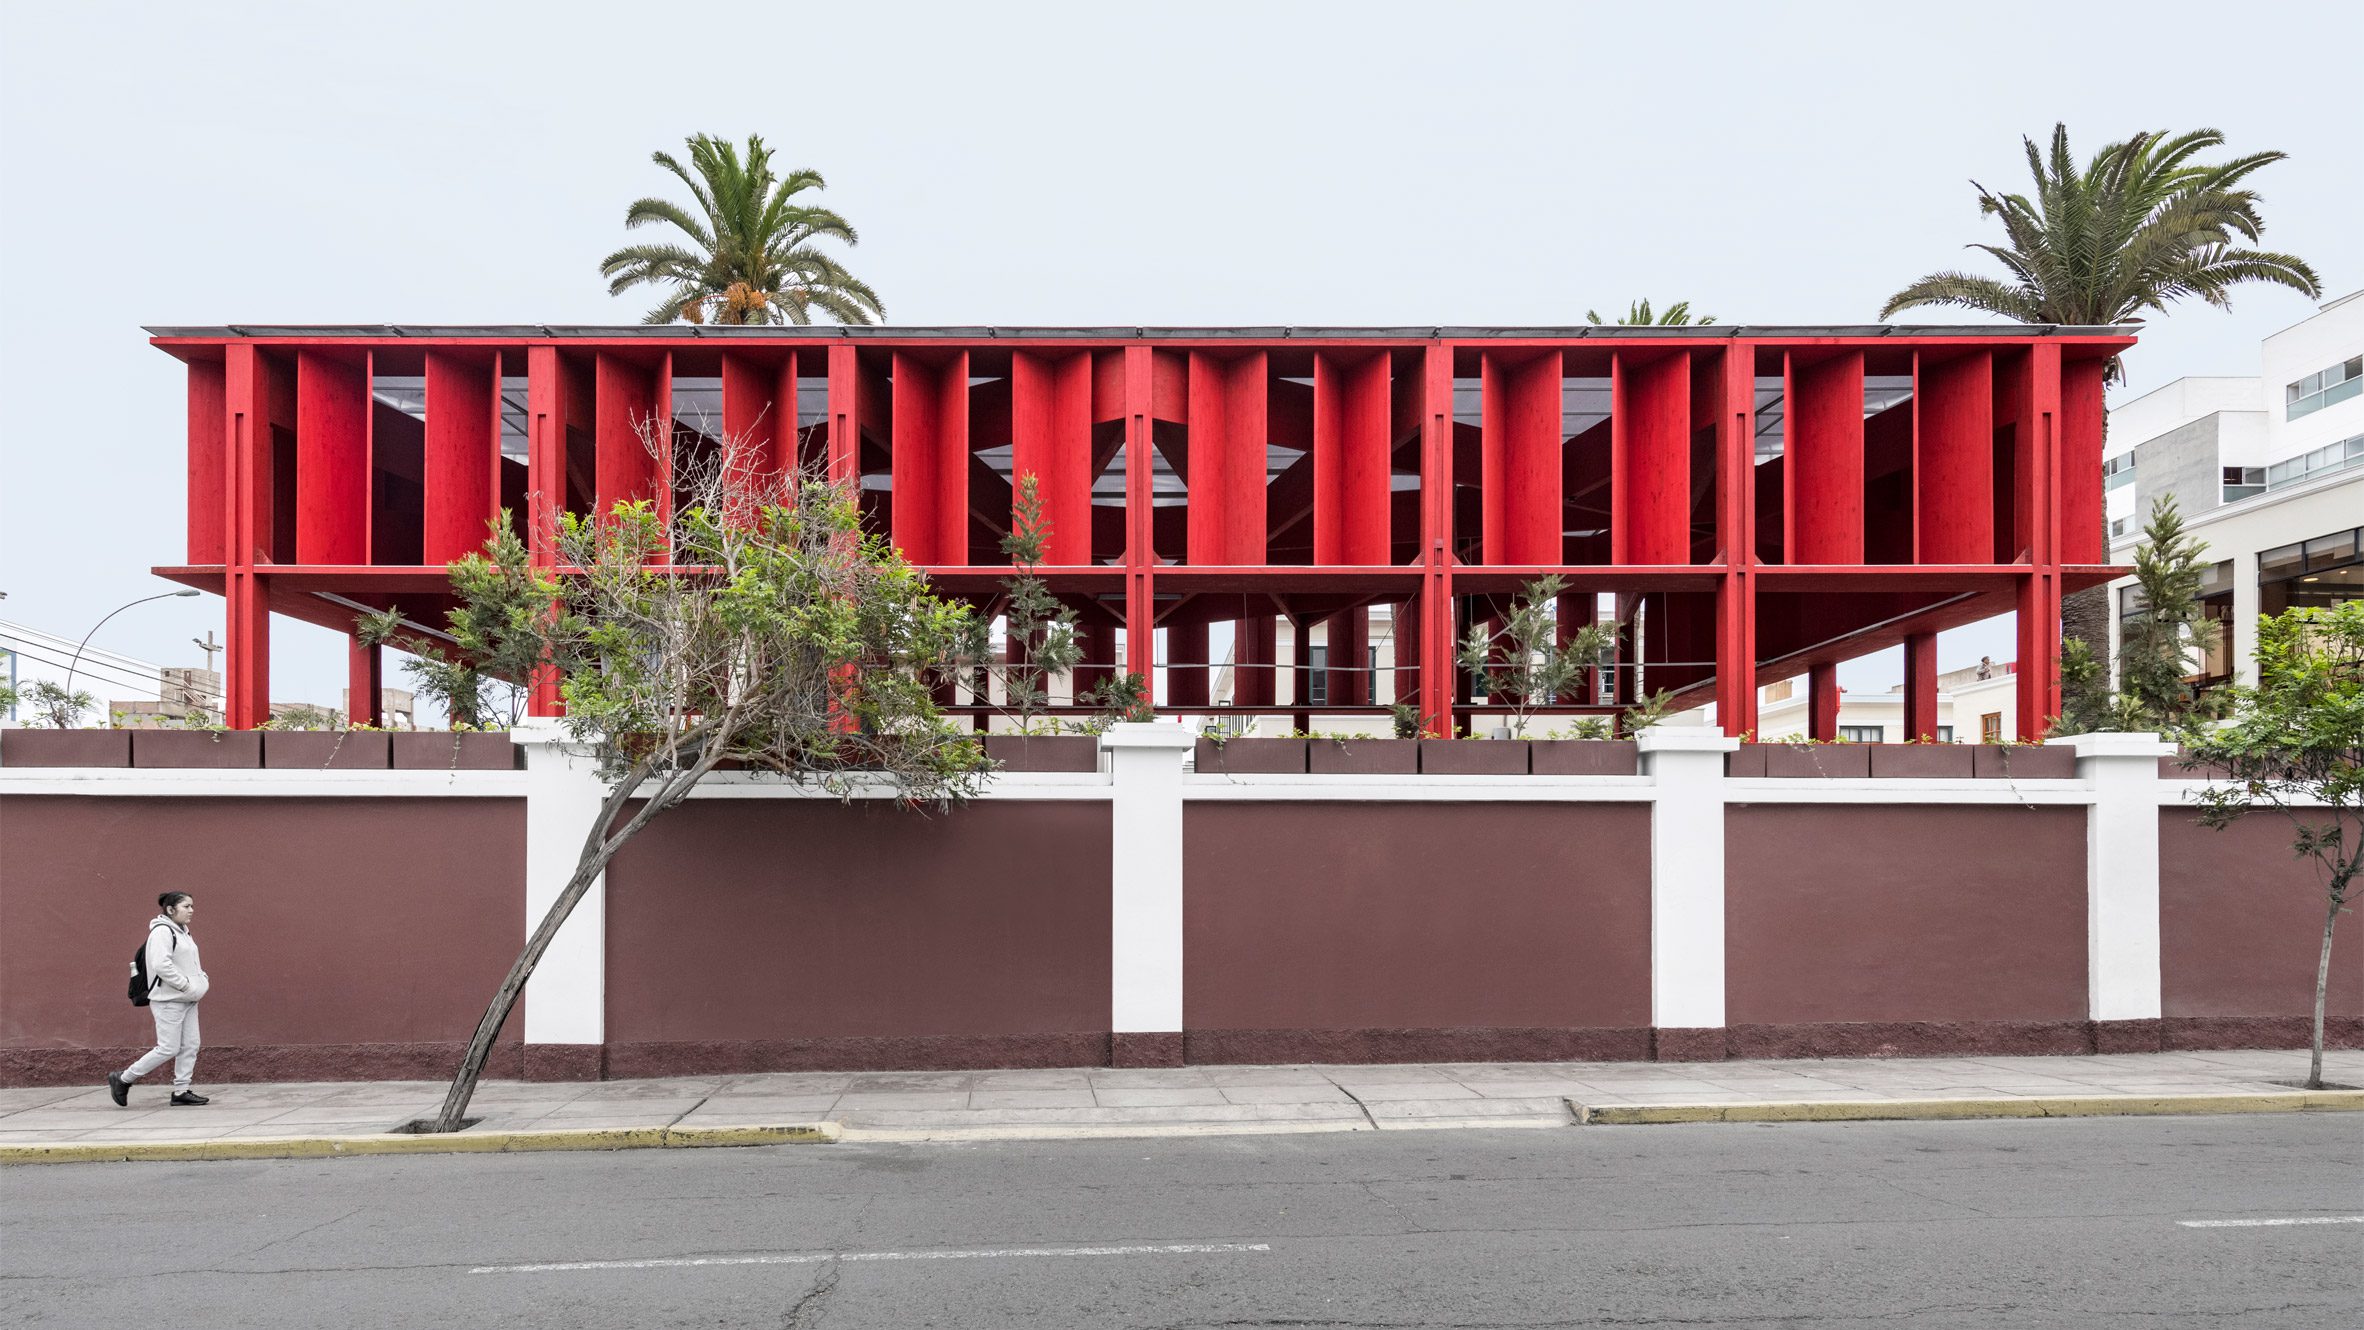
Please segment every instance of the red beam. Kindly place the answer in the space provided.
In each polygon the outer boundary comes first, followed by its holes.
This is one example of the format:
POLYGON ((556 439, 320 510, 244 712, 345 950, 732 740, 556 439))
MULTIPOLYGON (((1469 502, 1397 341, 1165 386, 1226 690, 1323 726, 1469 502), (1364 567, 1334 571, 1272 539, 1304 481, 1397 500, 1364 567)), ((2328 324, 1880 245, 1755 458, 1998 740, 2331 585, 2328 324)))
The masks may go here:
POLYGON ((1804 363, 1794 352, 1786 356, 1784 467, 1788 500, 1786 556, 1789 562, 1817 564, 1861 564, 1864 560, 1864 360, 1861 351, 1847 351, 1818 362, 1804 363))
POLYGON ((967 401, 968 356, 964 351, 935 363, 900 351, 892 359, 892 425, 893 539, 908 560, 923 564, 966 563, 967 559, 968 501, 968 424, 967 401))
POLYGON ((1186 561, 1191 564, 1261 564, 1266 558, 1267 357, 1261 351, 1232 359, 1195 351, 1188 356, 1189 501, 1186 511, 1186 561))
POLYGON ((1092 407, 1092 361, 1089 353, 1079 352, 1060 356, 1020 351, 1012 356, 1011 397, 1011 440, 1014 477, 1036 476, 1050 530, 1045 563, 1071 565, 1091 563, 1092 407))
POLYGON ((1126 465, 1126 532, 1125 667, 1140 676, 1151 703, 1155 702, 1155 645, 1153 580, 1156 562, 1152 499, 1152 353, 1147 345, 1128 346, 1123 353, 1123 389, 1126 465))
POLYGON ((187 551, 191 564, 220 563, 226 558, 227 455, 224 363, 217 361, 191 361, 187 367, 187 551))
POLYGON ((1904 742, 1937 738, 1937 634, 1931 632, 1907 633, 1904 643, 1904 742))
POLYGON ((1563 419, 1561 356, 1558 352, 1524 353, 1490 352, 1481 355, 1481 430, 1482 560, 1487 563, 1557 563, 1562 557, 1563 502, 1561 490, 1563 419))
POLYGON ((225 356, 225 436, 227 448, 223 522, 230 559, 224 570, 225 624, 225 723, 232 729, 251 729, 269 719, 269 604, 267 584, 256 568, 257 561, 267 561, 271 488, 267 452, 270 366, 256 347, 232 345, 225 356))
POLYGON ((2101 565, 2106 557, 2102 465, 2106 427, 2103 384, 2107 361, 2097 359, 2066 362, 2059 367, 2057 421, 2054 433, 2060 447, 2057 479, 2060 562, 2071 564, 2101 565))
POLYGON ((1723 354, 1716 422, 1717 439, 1718 551, 1729 569, 1717 586, 1714 683, 1718 723, 1728 737, 1754 732, 1758 724, 1756 592, 1757 541, 1754 449, 1756 348, 1751 344, 1737 343, 1723 354))
POLYGON ((596 357, 594 372, 595 511, 604 517, 619 503, 655 499, 658 485, 656 459, 643 441, 641 431, 658 427, 656 384, 649 368, 605 352, 596 357))
POLYGON ((1809 671, 1808 738, 1829 743, 1837 738, 1841 695, 1835 661, 1814 664, 1809 671))
POLYGON ((1913 483, 1915 495, 1916 562, 1966 564, 1991 562, 1993 550, 1992 355, 1976 349, 1944 360, 1918 355, 1915 364, 1913 483))
POLYGON ((425 479, 424 560, 429 563, 445 563, 482 548, 496 503, 493 481, 498 458, 492 364, 456 353, 428 352, 425 367, 425 479))
POLYGON ((1647 357, 1620 350, 1612 360, 1612 560, 1616 563, 1672 564, 1688 562, 1691 556, 1690 525, 1690 363, 1687 354, 1647 357))
POLYGON ((304 350, 296 355, 297 399, 297 562, 308 564, 357 563, 368 561, 366 540, 370 469, 365 432, 370 393, 363 368, 340 355, 322 350, 304 350))
POLYGON ((1314 563, 1319 564, 1384 564, 1390 561, 1389 361, 1383 354, 1349 355, 1317 353, 1314 359, 1314 563))

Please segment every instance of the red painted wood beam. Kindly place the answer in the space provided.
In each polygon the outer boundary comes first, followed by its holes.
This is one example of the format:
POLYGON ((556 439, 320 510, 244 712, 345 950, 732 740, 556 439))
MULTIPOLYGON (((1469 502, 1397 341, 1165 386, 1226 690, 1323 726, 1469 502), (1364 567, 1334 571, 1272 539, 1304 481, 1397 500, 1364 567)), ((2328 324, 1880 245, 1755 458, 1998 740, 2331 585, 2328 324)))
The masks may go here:
POLYGON ((1860 564, 1864 562, 1864 360, 1862 352, 1849 350, 1819 361, 1805 362, 1794 352, 1786 356, 1784 467, 1788 502, 1786 551, 1788 562, 1814 564, 1860 564))
POLYGON ((251 729, 269 719, 269 602, 267 581, 257 570, 258 563, 267 563, 271 488, 267 446, 271 367, 262 353, 250 344, 233 343, 225 350, 224 433, 226 445, 223 525, 229 559, 224 568, 225 626, 225 722, 231 729, 251 729))
POLYGON ((1690 361, 1687 354, 1651 356, 1621 350, 1612 357, 1612 560, 1616 563, 1687 563, 1690 559, 1690 361))
POLYGON ((425 361, 424 561, 445 564, 483 547, 496 502, 493 478, 498 456, 495 427, 494 368, 489 362, 459 353, 430 351, 425 361))
POLYGON ((1482 560, 1487 563, 1557 563, 1561 558, 1563 519, 1562 474, 1563 414, 1561 355, 1557 352, 1487 352, 1480 356, 1482 420, 1481 431, 1482 560))
POLYGON ((1718 725, 1728 737, 1754 732, 1758 725, 1756 564, 1758 547, 1755 448, 1755 367, 1757 348, 1753 343, 1737 342, 1723 353, 1714 401, 1717 457, 1717 550, 1728 569, 1715 588, 1714 683, 1718 725))
POLYGON ((2061 710, 2058 658, 2060 642, 2060 581, 2056 572, 2041 570, 2020 577, 2016 597, 2017 690, 2016 695, 2018 735, 2024 739, 2042 737, 2061 710))
POLYGON ((1347 706, 1370 705, 1372 698, 1369 664, 1369 619, 1367 607, 1358 607, 1331 614, 1326 621, 1326 697, 1330 703, 1347 706))
POLYGON ((1993 550, 1992 355, 1986 350, 1971 350, 1939 360, 1924 352, 1915 359, 1913 482, 1915 498, 1915 562, 1965 564, 1991 562, 1993 550))
MULTIPOLYGON (((2059 453, 2057 478, 2060 563, 2094 565, 2106 561, 2104 485, 2101 471, 2106 429, 2104 383, 2107 361, 2099 358, 2064 362, 2055 378, 2058 406, 2055 430, 2059 453)), ((2044 382, 2040 370, 2036 382, 2044 382)))
POLYGON ((1020 351, 1012 356, 1011 399, 1013 476, 1036 475, 1050 534, 1046 544, 1046 563, 1070 565, 1091 563, 1091 486, 1095 474, 1092 455, 1092 359, 1088 352, 1059 355, 1020 351))
POLYGON ((187 364, 187 557, 191 564, 219 564, 226 560, 227 468, 228 454, 224 362, 198 360, 187 364))
POLYGON ((1260 564, 1266 559, 1266 472, 1268 359, 1262 351, 1230 358, 1195 351, 1188 356, 1189 501, 1186 511, 1186 562, 1193 564, 1260 564))
POLYGON ((1841 696, 1836 662, 1814 664, 1809 672, 1808 738, 1829 743, 1837 738, 1841 696))
POLYGON ((1152 497, 1152 356, 1149 346, 1137 345, 1123 349, 1123 384, 1126 466, 1126 529, 1125 668, 1140 676, 1151 703, 1155 703, 1154 569, 1156 565, 1152 497))
POLYGON ((1314 365, 1314 563, 1319 564, 1384 564, 1390 562, 1390 365, 1385 354, 1316 353, 1314 365))
MULTIPOLYGON (((569 396, 567 377, 555 346, 530 347, 527 356, 528 402, 528 541, 532 566, 546 570, 556 562, 555 537, 559 515, 564 509, 567 487, 566 445, 569 396)), ((528 714, 535 717, 555 717, 565 713, 557 671, 546 665, 536 670, 528 688, 528 714)))
POLYGON ((746 353, 725 351, 721 358, 722 465, 734 491, 774 489, 793 451, 795 402, 793 358, 784 366, 774 366, 746 353), (784 375, 789 392, 785 399, 776 395, 784 375))
POLYGON ((642 438, 644 432, 658 427, 655 377, 650 368, 604 352, 596 357, 594 368, 595 513, 605 517, 617 504, 655 499, 658 486, 656 458, 642 438))
POLYGON ((899 351, 892 359, 892 429, 893 539, 908 560, 922 564, 967 563, 968 475, 967 353, 959 351, 947 360, 933 362, 899 351))
POLYGON ((853 487, 859 480, 859 441, 864 422, 862 379, 856 348, 848 344, 834 344, 829 347, 827 364, 829 413, 827 477, 832 484, 853 487))
POLYGON ((370 477, 365 434, 369 406, 368 387, 362 366, 342 355, 324 350, 303 350, 295 356, 297 387, 297 562, 308 564, 367 563, 367 510, 370 477))
POLYGON ((1907 633, 1904 643, 1904 741, 1936 738, 1938 725, 1937 638, 1934 632, 1907 633))
POLYGON ((1419 618, 1420 703, 1425 732, 1444 736, 1453 733, 1455 692, 1454 634, 1456 622, 1451 551, 1454 534, 1454 432, 1451 411, 1453 380, 1452 351, 1440 343, 1425 348, 1422 371, 1422 509, 1419 618))

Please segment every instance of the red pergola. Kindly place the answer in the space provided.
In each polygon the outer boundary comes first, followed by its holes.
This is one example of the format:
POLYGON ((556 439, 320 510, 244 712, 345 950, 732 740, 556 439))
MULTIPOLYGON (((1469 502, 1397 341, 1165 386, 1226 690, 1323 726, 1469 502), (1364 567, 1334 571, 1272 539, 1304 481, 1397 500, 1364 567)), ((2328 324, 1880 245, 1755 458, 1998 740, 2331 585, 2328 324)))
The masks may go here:
MULTIPOLYGON (((1572 711, 1631 697, 1637 680, 1716 707, 1727 733, 1754 729, 1757 679, 1810 675, 1818 735, 1835 727, 1837 662, 1894 645, 1906 647, 1908 733, 1934 727, 1936 632, 2009 611, 2018 614, 2019 732, 2034 735, 2056 710, 2059 600, 2118 572, 2102 564, 2102 372, 2133 340, 2126 329, 2061 327, 1212 329, 378 327, 151 328, 188 371, 188 562, 155 571, 227 598, 226 720, 243 729, 268 718, 271 612, 350 632, 358 611, 394 607, 426 627, 441 626, 446 562, 477 546, 499 508, 539 533, 552 513, 672 494, 665 463, 640 445, 635 422, 671 419, 674 449, 751 448, 759 465, 814 460, 861 489, 864 513, 945 591, 990 606, 1003 578, 1014 475, 1037 475, 1053 530, 1046 581, 1083 616, 1086 670, 1166 668, 1164 706, 1208 709, 1210 624, 1232 622, 1235 707, 1304 710, 1308 632, 1288 665, 1276 660, 1277 619, 1328 624, 1327 713, 1374 705, 1377 681, 1361 663, 1374 604, 1392 608, 1396 695, 1446 727, 1471 696, 1455 661, 1455 637, 1534 576, 1563 575, 1562 624, 1585 622, 1610 592, 1625 633, 1613 690, 1568 698, 1572 711), (1295 667, 1301 685, 1290 708, 1275 707, 1277 671, 1295 667)), ((365 719, 379 693, 379 652, 354 647, 351 697, 365 719)))

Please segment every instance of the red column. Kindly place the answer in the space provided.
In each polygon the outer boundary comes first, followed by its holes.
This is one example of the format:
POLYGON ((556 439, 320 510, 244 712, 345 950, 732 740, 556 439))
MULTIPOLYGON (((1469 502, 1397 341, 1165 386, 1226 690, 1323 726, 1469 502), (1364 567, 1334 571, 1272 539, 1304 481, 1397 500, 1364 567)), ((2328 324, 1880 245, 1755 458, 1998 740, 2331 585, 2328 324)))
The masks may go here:
POLYGON ((1151 347, 1140 345, 1124 348, 1124 384, 1126 447, 1126 670, 1140 675, 1150 703, 1155 703, 1155 634, 1153 584, 1155 563, 1152 493, 1151 422, 1153 360, 1151 347))
POLYGON ((1302 616, 1292 615, 1290 619, 1292 634, 1292 725, 1300 731, 1308 729, 1311 721, 1310 699, 1313 678, 1312 661, 1312 620, 1302 616))
POLYGON ((859 439, 862 422, 860 373, 856 348, 852 344, 839 343, 828 347, 828 392, 829 412, 827 476, 830 482, 850 488, 859 482, 859 439))
POLYGON ((1422 649, 1421 626, 1421 600, 1416 597, 1395 603, 1392 607, 1392 653, 1394 664, 1391 702, 1396 704, 1417 703, 1420 698, 1421 667, 1419 663, 1422 649))
POLYGON ((2038 393, 2046 391, 2046 359, 2058 366, 2058 372, 2048 376, 2056 386, 2056 422, 2051 431, 2058 442, 2059 457, 2055 478, 2059 524, 2058 562, 2074 565, 2096 565, 2106 561, 2106 544, 2103 531, 2104 497, 2101 469, 2106 419, 2103 378, 2107 360, 2097 359, 2061 364, 2057 343, 2038 343, 2033 378, 2038 393))
POLYGON ((269 615, 267 582, 256 567, 267 560, 271 487, 268 454, 269 365, 252 343, 233 342, 225 348, 224 438, 226 444, 223 530, 225 534, 225 723, 232 729, 252 729, 269 718, 269 615))
POLYGON ((1371 695, 1369 663, 1368 612, 1365 606, 1333 613, 1327 620, 1326 641, 1327 705, 1355 706, 1368 705, 1371 695))
POLYGON ((347 706, 349 723, 356 725, 382 726, 383 722, 382 701, 382 656, 380 648, 362 642, 358 636, 348 638, 348 673, 347 706))
MULTIPOLYGON (((554 567, 556 525, 566 499, 567 384, 556 346, 550 345, 528 347, 526 363, 528 383, 528 536, 530 560, 537 569, 554 567)), ((553 718, 565 712, 555 669, 538 668, 529 687, 528 715, 553 718)))
POLYGON ((1426 732, 1442 735, 1452 734, 1455 695, 1454 614, 1450 552, 1453 537, 1452 350, 1438 342, 1425 348, 1423 369, 1422 454, 1422 574, 1419 609, 1420 700, 1426 732))
POLYGON ((1266 534, 1267 357, 1261 351, 1233 359, 1192 351, 1188 357, 1188 503, 1186 511, 1186 559, 1195 565, 1252 565, 1264 562, 1266 534))
POLYGON ((947 361, 931 362, 911 353, 897 352, 893 355, 891 446, 893 539, 911 562, 930 567, 967 564, 968 472, 967 354, 956 351, 947 361))
POLYGON ((1384 565, 1390 562, 1390 365, 1385 353, 1339 354, 1316 352, 1314 368, 1314 562, 1318 565, 1384 565))
POLYGON ((1906 742, 1937 738, 1937 672, 1937 641, 1935 632, 1907 633, 1904 644, 1904 730, 1901 739, 1906 742))
POLYGON ((1828 742, 1837 738, 1841 695, 1838 680, 1838 669, 1835 663, 1812 665, 1809 676, 1808 735, 1810 739, 1828 742))
POLYGON ((227 422, 225 367, 223 363, 198 361, 188 364, 187 435, 187 559, 193 565, 227 563, 225 525, 227 510, 227 422))
POLYGON ((1209 702, 1209 670, 1206 666, 1210 650, 1210 627, 1205 621, 1172 624, 1165 629, 1169 702, 1177 706, 1206 706, 1209 702))
MULTIPOLYGON (((748 354, 724 351, 721 361, 721 407, 725 474, 732 478, 732 491, 744 497, 756 486, 768 491, 776 483, 793 452, 795 403, 793 358, 777 369, 748 354), (775 395, 783 385, 788 389, 784 398, 775 395)), ((753 512, 738 514, 742 521, 752 519, 753 512)))
POLYGON ((1236 621, 1232 699, 1235 705, 1270 707, 1277 701, 1277 625, 1274 615, 1269 610, 1244 616, 1236 621))
POLYGON ((1801 364, 1797 352, 1786 355, 1784 461, 1788 562, 1799 564, 1860 565, 1865 561, 1863 359, 1861 351, 1843 351, 1823 360, 1801 364))
POLYGON ((1106 622, 1090 622, 1079 626, 1078 633, 1081 661, 1073 672, 1073 688, 1079 698, 1104 680, 1113 676, 1116 659, 1116 626, 1106 622))
POLYGON ((1736 341, 1724 351, 1716 423, 1718 455, 1717 480, 1718 549, 1727 569, 1716 590, 1715 676, 1716 706, 1720 729, 1729 737, 1753 733, 1758 725, 1756 621, 1757 501, 1755 486, 1755 344, 1736 341))

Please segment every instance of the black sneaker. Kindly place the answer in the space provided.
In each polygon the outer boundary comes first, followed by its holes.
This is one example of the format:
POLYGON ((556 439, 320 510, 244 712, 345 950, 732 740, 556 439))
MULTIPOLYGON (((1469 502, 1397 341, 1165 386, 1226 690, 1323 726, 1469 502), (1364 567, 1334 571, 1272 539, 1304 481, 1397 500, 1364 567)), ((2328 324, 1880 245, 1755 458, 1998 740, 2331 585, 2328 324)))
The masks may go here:
POLYGON ((127 1097, 130 1083, 122 1078, 120 1074, 111 1072, 106 1079, 114 1103, 119 1107, 127 1106, 127 1097))
POLYGON ((201 1106, 210 1103, 209 1098, 190 1091, 179 1091, 172 1095, 169 1102, 176 1106, 201 1106))

